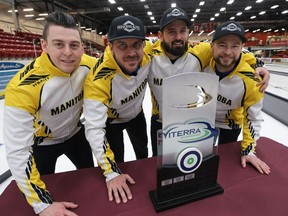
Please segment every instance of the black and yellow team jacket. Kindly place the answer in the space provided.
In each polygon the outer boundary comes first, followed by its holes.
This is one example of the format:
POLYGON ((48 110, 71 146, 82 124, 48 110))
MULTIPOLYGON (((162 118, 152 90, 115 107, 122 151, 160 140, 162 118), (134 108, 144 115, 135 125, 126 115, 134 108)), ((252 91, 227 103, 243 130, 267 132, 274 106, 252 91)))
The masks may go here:
POLYGON ((20 189, 25 196, 29 204, 33 207, 36 214, 37 214, 46 208, 52 203, 52 199, 44 184, 41 180, 32 153, 32 145, 51 145, 61 143, 67 140, 79 131, 79 120, 81 115, 83 103, 83 87, 84 81, 89 71, 95 64, 96 58, 83 55, 80 65, 72 74, 65 73, 61 71, 51 63, 47 54, 43 52, 40 56, 18 72, 11 80, 7 86, 5 93, 4 116, 4 142, 6 147, 7 161, 10 169, 20 189))
MULTIPOLYGON (((216 118, 215 125, 217 127, 227 129, 236 129, 243 128, 243 137, 241 145, 242 150, 240 155, 247 155, 250 153, 255 153, 256 140, 258 139, 263 119, 262 118, 261 112, 263 100, 263 94, 259 90, 260 86, 256 86, 260 79, 254 79, 254 71, 246 61, 247 57, 242 54, 238 64, 230 74, 219 81, 219 86, 217 100, 216 118)), ((204 69, 204 72, 215 73, 215 62, 212 58, 209 66, 204 69)))
POLYGON ((201 72, 205 66, 207 66, 212 56, 210 43, 201 43, 193 47, 189 46, 185 54, 172 63, 164 51, 160 39, 153 46, 152 53, 153 59, 152 57, 150 68, 150 72, 148 78, 149 87, 151 92, 152 108, 152 115, 157 115, 157 121, 162 122, 162 85, 163 79, 171 76, 191 72, 201 72))
POLYGON ((107 120, 110 124, 117 123, 125 123, 135 118, 142 110, 142 106, 147 84, 147 78, 149 71, 150 57, 145 53, 136 76, 131 76, 124 73, 118 65, 112 54, 109 45, 105 50, 103 55, 98 61, 93 69, 89 73, 84 85, 84 105, 85 129, 86 137, 90 144, 99 164, 104 172, 107 181, 119 175, 119 170, 114 162, 114 158, 113 154, 109 149, 109 145, 105 137, 105 129, 107 120))
MULTIPOLYGON (((202 72, 204 68, 208 65, 212 56, 211 47, 210 43, 203 42, 198 44, 193 47, 189 45, 187 50, 185 54, 172 63, 170 59, 166 55, 164 51, 160 39, 153 46, 152 52, 151 54, 152 58, 150 66, 150 70, 148 78, 149 87, 151 92, 152 108, 152 115, 156 116, 158 122, 162 123, 162 85, 163 79, 171 76, 185 73, 190 72, 202 72)), ((263 66, 265 64, 260 60, 255 58, 253 54, 244 50, 243 51, 243 56, 246 62, 254 68, 263 66)))

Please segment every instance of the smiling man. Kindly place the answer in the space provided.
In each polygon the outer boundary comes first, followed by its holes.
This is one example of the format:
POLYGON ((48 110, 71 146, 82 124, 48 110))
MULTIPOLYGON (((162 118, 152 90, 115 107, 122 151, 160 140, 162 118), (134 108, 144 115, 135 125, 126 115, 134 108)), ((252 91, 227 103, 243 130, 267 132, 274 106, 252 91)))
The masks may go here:
POLYGON ((207 72, 215 74, 219 77, 219 82, 215 126, 220 129, 219 141, 218 144, 222 144, 236 141, 242 129, 243 131, 243 138, 241 144, 241 165, 246 168, 246 163, 250 163, 261 173, 270 174, 270 167, 256 156, 256 142, 260 135, 261 123, 263 119, 261 115, 264 94, 260 92, 258 84, 261 80, 254 78, 255 71, 245 60, 242 51, 246 39, 244 35, 244 29, 242 25, 237 22, 229 21, 222 24, 216 28, 211 45, 213 58, 211 58, 210 65, 203 70, 207 72))
POLYGON ((109 44, 104 53, 95 66, 89 73, 84 85, 84 106, 85 126, 86 136, 99 163, 104 171, 106 177, 109 199, 113 201, 113 196, 118 204, 121 200, 125 202, 133 197, 126 181, 134 184, 134 180, 128 175, 121 174, 115 163, 111 158, 112 153, 106 150, 110 146, 115 156, 115 162, 124 162, 124 149, 123 130, 126 129, 134 149, 137 159, 148 158, 148 149, 147 145, 148 141, 145 117, 142 108, 142 102, 145 94, 149 69, 150 58, 143 50, 144 46, 145 34, 143 23, 137 18, 132 16, 121 16, 115 18, 112 22, 110 26, 108 37, 109 44))
POLYGON ((6 147, 7 161, 13 176, 28 202, 34 209, 35 213, 41 216, 50 215, 76 215, 68 208, 77 208, 76 203, 53 201, 52 197, 39 176, 55 172, 55 165, 58 157, 64 154, 70 159, 77 169, 95 166, 94 165, 91 149, 85 137, 84 128, 80 123, 83 103, 83 84, 88 73, 95 63, 97 59, 85 55, 80 32, 72 16, 59 12, 54 12, 47 17, 41 41, 43 51, 41 55, 17 73, 8 84, 5 93, 4 120, 4 142, 6 147))

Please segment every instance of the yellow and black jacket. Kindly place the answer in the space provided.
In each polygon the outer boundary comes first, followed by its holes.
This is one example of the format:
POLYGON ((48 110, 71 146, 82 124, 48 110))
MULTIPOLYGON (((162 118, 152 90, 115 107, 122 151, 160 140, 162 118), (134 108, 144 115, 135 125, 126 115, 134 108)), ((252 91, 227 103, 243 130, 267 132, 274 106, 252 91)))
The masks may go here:
POLYGON ((43 52, 41 56, 36 59, 18 72, 11 80, 7 86, 5 93, 4 116, 4 140, 6 148, 7 159, 9 167, 20 189, 25 196, 29 204, 33 207, 36 214, 48 207, 48 205, 52 203, 52 199, 43 181, 42 182, 33 157, 32 150, 32 145, 52 145, 64 142, 70 138, 79 131, 79 120, 82 112, 83 100, 83 85, 90 68, 92 68, 96 61, 94 57, 83 55, 80 65, 72 74, 65 73, 61 71, 51 63, 47 54, 43 52))
POLYGON ((150 57, 145 53, 136 76, 131 76, 124 73, 118 65, 112 54, 109 45, 102 56, 94 67, 89 73, 84 85, 84 104, 85 130, 86 136, 92 148, 92 150, 97 159, 98 164, 100 165, 106 177, 106 182, 120 174, 114 160, 113 154, 105 137, 105 129, 107 120, 110 124, 119 123, 125 123, 135 118, 142 110, 142 106, 147 84, 147 78, 149 71, 150 57))
POLYGON ((151 92, 152 108, 152 115, 157 115, 157 121, 162 122, 162 85, 163 79, 171 76, 189 72, 201 72, 205 66, 207 66, 212 56, 210 43, 201 43, 193 47, 189 46, 185 54, 180 57, 173 64, 171 61, 166 55, 159 39, 153 46, 152 54, 153 58, 152 57, 150 68, 150 72, 148 78, 149 87, 151 92))
MULTIPOLYGON (((254 78, 254 70, 247 62, 249 56, 242 54, 238 64, 230 74, 219 81, 219 86, 217 100, 216 118, 215 125, 217 127, 227 129, 236 129, 243 128, 243 137, 241 145, 242 148, 241 155, 247 155, 250 153, 255 153, 256 140, 259 138, 260 134, 261 124, 263 120, 262 117, 261 112, 263 101, 263 94, 259 90, 260 87, 255 85, 261 80, 254 78)), ((204 69, 204 72, 215 73, 215 62, 212 58, 209 66, 204 69)))

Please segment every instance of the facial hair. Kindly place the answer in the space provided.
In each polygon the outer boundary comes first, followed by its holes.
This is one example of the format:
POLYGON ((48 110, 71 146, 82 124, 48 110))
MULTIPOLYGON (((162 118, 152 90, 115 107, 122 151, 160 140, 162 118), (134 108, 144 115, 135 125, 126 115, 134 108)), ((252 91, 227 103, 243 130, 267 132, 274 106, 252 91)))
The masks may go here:
MULTIPOLYGON (((117 57, 116 59, 114 55, 115 60, 120 68, 121 68, 122 72, 129 75, 136 73, 138 71, 140 63, 139 63, 135 69, 135 70, 132 71, 127 68, 125 64, 123 64, 117 60, 117 57)), ((139 57, 135 55, 136 56, 129 56, 125 57, 124 61, 130 60, 134 60, 138 61, 139 57)))
POLYGON ((227 61, 223 61, 219 55, 218 57, 214 57, 214 59, 218 66, 218 69, 222 68, 222 70, 225 69, 225 70, 221 72, 223 72, 231 70, 235 65, 236 64, 238 60, 237 58, 233 58, 229 59, 228 63, 227 61))
POLYGON ((180 57, 181 56, 185 53, 188 48, 188 42, 186 41, 187 42, 180 40, 176 40, 171 42, 171 44, 165 42, 165 40, 163 40, 163 46, 166 52, 167 52, 173 55, 174 56, 180 57), (174 43, 180 43, 178 42, 182 42, 182 45, 184 46, 179 47, 181 46, 173 46, 174 43))

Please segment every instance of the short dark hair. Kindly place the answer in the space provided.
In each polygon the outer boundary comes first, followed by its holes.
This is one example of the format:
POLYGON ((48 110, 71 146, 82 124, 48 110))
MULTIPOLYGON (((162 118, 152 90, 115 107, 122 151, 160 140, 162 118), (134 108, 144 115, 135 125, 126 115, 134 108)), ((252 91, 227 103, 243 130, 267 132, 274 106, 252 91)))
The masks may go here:
POLYGON ((44 40, 47 40, 48 35, 49 31, 49 27, 52 25, 61 26, 65 28, 68 28, 78 30, 81 40, 82 40, 81 34, 79 28, 76 23, 75 19, 70 15, 66 13, 60 11, 56 11, 51 13, 47 16, 43 31, 43 35, 42 35, 44 40))

